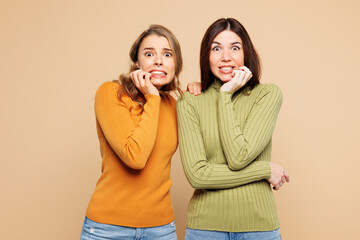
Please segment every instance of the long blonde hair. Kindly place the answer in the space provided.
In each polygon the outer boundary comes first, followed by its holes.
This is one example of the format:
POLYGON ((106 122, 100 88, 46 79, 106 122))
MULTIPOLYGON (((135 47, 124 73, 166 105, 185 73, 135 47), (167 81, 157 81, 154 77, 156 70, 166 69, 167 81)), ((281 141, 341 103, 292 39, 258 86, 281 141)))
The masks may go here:
POLYGON ((154 34, 159 36, 164 37, 169 41, 170 46, 173 51, 173 55, 175 58, 175 75, 174 80, 167 84, 161 87, 160 94, 162 95, 171 91, 177 91, 181 96, 182 92, 180 88, 179 75, 182 69, 183 64, 181 50, 179 42, 171 31, 163 26, 153 24, 139 36, 133 44, 129 52, 130 57, 131 61, 131 65, 128 73, 124 74, 121 74, 118 81, 120 82, 123 87, 119 89, 119 98, 121 98, 123 94, 128 94, 132 100, 136 102, 140 105, 142 110, 145 103, 145 99, 141 91, 138 89, 136 87, 132 81, 129 74, 138 68, 136 64, 138 60, 138 53, 141 42, 142 43, 143 39, 150 35, 154 34))

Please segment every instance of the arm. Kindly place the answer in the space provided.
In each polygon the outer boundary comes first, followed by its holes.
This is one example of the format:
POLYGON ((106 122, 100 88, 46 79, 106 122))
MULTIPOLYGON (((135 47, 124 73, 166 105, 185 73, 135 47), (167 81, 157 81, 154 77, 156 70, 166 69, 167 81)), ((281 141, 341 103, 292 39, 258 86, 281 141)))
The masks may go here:
POLYGON ((184 95, 183 99, 180 99, 177 104, 178 123, 179 131, 179 144, 181 157, 185 174, 192 187, 196 189, 225 189, 239 186, 264 179, 268 179, 271 175, 269 163, 264 161, 255 161, 246 168, 239 171, 234 171, 230 170, 227 164, 216 164, 210 163, 206 156, 205 148, 200 130, 199 121, 193 108, 184 95))
POLYGON ((145 165, 150 154, 153 148, 157 131, 160 105, 160 97, 155 95, 145 95, 146 100, 139 124, 134 123, 127 105, 133 103, 130 99, 127 103, 119 101, 117 96, 118 88, 114 83, 104 83, 97 91, 95 99, 95 113, 101 129, 108 143, 121 160, 129 167, 135 169, 142 169, 145 165))
POLYGON ((282 95, 280 89, 274 85, 270 85, 262 89, 256 99, 242 130, 235 116, 235 110, 231 100, 232 92, 221 92, 219 100, 219 122, 220 136, 226 158, 230 169, 237 170, 244 168, 249 164, 262 152, 269 142, 272 136, 273 131, 275 127, 277 116, 281 106, 282 100, 282 95))

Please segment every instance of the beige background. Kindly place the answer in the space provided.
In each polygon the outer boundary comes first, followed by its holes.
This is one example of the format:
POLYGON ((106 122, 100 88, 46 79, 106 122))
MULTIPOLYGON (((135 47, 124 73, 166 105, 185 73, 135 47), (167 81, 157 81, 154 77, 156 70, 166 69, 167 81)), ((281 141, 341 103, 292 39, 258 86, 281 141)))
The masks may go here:
MULTIPOLYGON (((151 23, 161 24, 171 29, 178 38, 182 46, 185 65, 181 80, 184 87, 190 81, 199 80, 198 59, 200 41, 207 27, 219 17, 235 17, 245 25, 263 61, 263 82, 271 82, 280 86, 285 97, 274 135, 273 161, 282 164, 291 174, 291 183, 275 193, 283 238, 287 240, 320 239, 357 239, 360 213, 360 181, 359 172, 360 114, 359 110, 360 90, 359 64, 360 48, 360 2, 356 0, 250 1, 233 0, 221 1, 166 1, 79 0, 75 1, 27 0, 0 0, 0 71, 1 87, 0 102, 1 106, 0 173, 0 239, 46 239, 57 240, 78 239, 88 202, 100 173, 101 162, 96 133, 93 105, 95 91, 102 82, 113 80, 128 69, 128 51, 135 38, 151 23)), ((187 204, 192 191, 184 176, 178 153, 173 158, 172 174, 173 178, 172 196, 175 209, 179 239, 183 239, 187 204)))

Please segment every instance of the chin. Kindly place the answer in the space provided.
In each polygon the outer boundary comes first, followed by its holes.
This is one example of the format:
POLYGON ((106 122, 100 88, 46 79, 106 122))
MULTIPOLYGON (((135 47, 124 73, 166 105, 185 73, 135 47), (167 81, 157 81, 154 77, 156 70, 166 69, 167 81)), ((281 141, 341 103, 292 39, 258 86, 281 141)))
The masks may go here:
POLYGON ((227 75, 223 74, 220 74, 216 76, 215 74, 215 78, 216 77, 223 82, 227 82, 231 80, 231 74, 225 74, 227 75))
POLYGON ((168 81, 161 79, 163 80, 158 79, 154 79, 154 81, 152 78, 151 82, 155 87, 159 89, 163 86, 169 83, 168 82, 168 81))
POLYGON ((231 79, 218 78, 223 82, 228 82, 232 79, 230 78, 231 79))

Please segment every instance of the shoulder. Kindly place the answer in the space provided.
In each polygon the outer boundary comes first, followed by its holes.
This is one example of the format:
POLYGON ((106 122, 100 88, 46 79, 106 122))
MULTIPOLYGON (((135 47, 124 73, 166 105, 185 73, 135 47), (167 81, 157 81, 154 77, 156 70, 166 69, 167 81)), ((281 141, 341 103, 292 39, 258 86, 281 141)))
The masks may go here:
POLYGON ((251 91, 252 93, 265 94, 263 93, 273 92, 277 94, 281 94, 281 90, 277 85, 273 84, 259 84, 254 87, 255 88, 251 91))
POLYGON ((177 104, 177 111, 178 115, 181 115, 185 113, 194 113, 196 112, 195 107, 195 100, 197 96, 194 95, 188 92, 186 92, 178 99, 177 104))
POLYGON ((256 102, 258 102, 265 98, 270 100, 271 99, 272 99, 277 102, 282 102, 282 94, 281 90, 277 85, 273 84, 257 84, 259 85, 255 86, 253 90, 251 91, 251 95, 253 95, 254 94, 256 98, 256 102))
POLYGON ((103 82, 97 90, 96 95, 96 96, 101 95, 105 95, 113 93, 117 93, 121 87, 122 86, 118 83, 114 82, 104 82, 104 84, 103 82))
POLYGON ((132 100, 129 95, 125 93, 121 96, 121 100, 120 101, 119 94, 120 92, 122 88, 123 88, 121 84, 117 82, 103 82, 97 90, 95 97, 95 102, 112 103, 119 104, 132 105, 132 100))
POLYGON ((177 102, 177 100, 169 93, 164 93, 162 94, 161 95, 161 100, 163 103, 171 105, 171 107, 174 107, 175 109, 177 102))
POLYGON ((181 107, 190 105, 192 106, 196 97, 196 96, 188 92, 184 92, 186 93, 182 93, 184 94, 180 96, 177 102, 177 106, 179 107, 180 105, 181 107))
POLYGON ((172 95, 168 93, 166 96, 167 96, 167 99, 172 103, 170 104, 175 104, 176 106, 177 101, 172 95))

